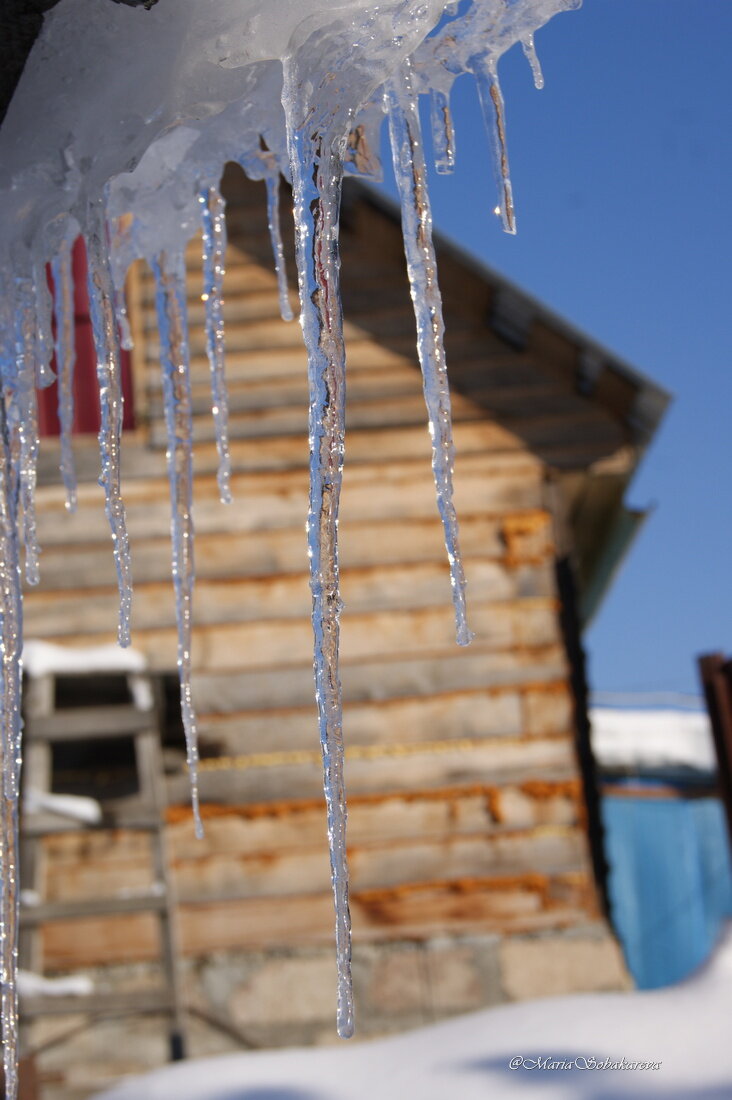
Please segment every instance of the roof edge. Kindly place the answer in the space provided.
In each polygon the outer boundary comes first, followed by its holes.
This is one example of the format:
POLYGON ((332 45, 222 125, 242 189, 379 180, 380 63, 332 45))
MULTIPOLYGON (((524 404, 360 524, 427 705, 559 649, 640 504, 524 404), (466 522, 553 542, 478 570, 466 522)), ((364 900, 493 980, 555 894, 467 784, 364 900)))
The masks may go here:
MULTIPOLYGON (((436 230, 433 238, 438 249, 450 255, 461 265, 496 290, 508 295, 520 304, 520 312, 542 322, 579 347, 582 364, 582 375, 590 394, 594 380, 605 368, 629 381, 638 393, 627 422, 636 444, 645 448, 654 436, 673 397, 670 393, 621 357, 552 310, 508 278, 445 235, 436 230)), ((398 203, 371 183, 348 175, 348 191, 344 192, 344 206, 363 200, 376 207, 391 220, 397 223, 402 220, 398 203)))

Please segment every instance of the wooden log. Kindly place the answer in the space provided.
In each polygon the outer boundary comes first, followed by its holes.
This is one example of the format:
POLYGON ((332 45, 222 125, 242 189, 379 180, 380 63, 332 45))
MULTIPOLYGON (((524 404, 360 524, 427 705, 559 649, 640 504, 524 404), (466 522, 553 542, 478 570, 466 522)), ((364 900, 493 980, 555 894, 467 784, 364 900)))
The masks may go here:
MULTIPOLYGON (((226 253, 228 257, 225 285, 226 294, 267 292, 277 294, 277 280, 274 271, 264 267, 260 264, 246 261, 240 252, 231 249, 226 253)), ((202 291, 202 246, 199 237, 186 252, 186 264, 188 275, 187 285, 189 300, 199 299, 202 291)), ((143 303, 147 305, 155 304, 155 290, 154 281, 149 273, 143 269, 140 279, 143 303)))
MULTIPOLYGON (((231 671, 312 665, 312 628, 308 619, 201 624, 194 628, 192 655, 196 671, 231 671)), ((341 641, 342 663, 356 664, 368 660, 451 653, 455 635, 453 608, 444 606, 349 615, 343 622, 341 641)), ((474 646, 487 652, 544 647, 559 639, 555 600, 538 598, 472 605, 469 621, 475 634, 474 646)), ((177 634, 173 626, 137 627, 136 613, 133 606, 133 643, 145 653, 155 655, 155 668, 176 668, 177 634)), ((108 644, 114 641, 114 621, 108 621, 106 630, 86 628, 77 633, 67 630, 51 635, 71 646, 108 644)))
MULTIPOLYGON (((438 657, 408 658, 402 654, 399 659, 362 661, 355 665, 342 667, 344 701, 384 700, 456 690, 509 686, 514 689, 524 683, 554 682, 567 675, 566 656, 562 645, 554 644, 539 649, 488 652, 475 650, 461 651, 455 647, 438 657)), ((234 676, 218 671, 194 673, 193 683, 194 697, 201 712, 224 714, 242 710, 269 709, 275 700, 277 707, 296 706, 313 706, 312 669, 304 667, 249 671, 245 667, 234 676)), ((154 662, 154 651, 149 658, 154 662)))
MULTIPOLYGON (((353 431, 405 425, 424 426, 427 420, 422 394, 399 395, 392 393, 387 395, 348 404, 346 415, 346 431, 353 431)), ((307 430, 307 404, 300 402, 291 406, 255 408, 244 411, 234 411, 228 419, 231 439, 250 438, 263 439, 285 435, 300 435, 305 438, 307 430)), ((470 400, 456 395, 453 400, 455 420, 479 419, 484 416, 482 409, 470 400)), ((209 441, 214 438, 213 422, 208 415, 198 415, 193 418, 194 441, 209 441)), ((163 423, 154 422, 151 427, 151 446, 162 446, 165 440, 163 423)))
MULTIPOLYGON (((427 694, 418 697, 345 704, 344 721, 349 745, 379 744, 396 738, 401 743, 414 743, 428 739, 445 740, 476 736, 551 735, 571 732, 573 723, 572 705, 568 690, 554 695, 531 692, 531 700, 511 684, 505 691, 474 690, 427 694), (536 704, 543 701, 544 711, 536 704)), ((208 755, 236 755, 249 752, 307 747, 313 744, 315 718, 312 703, 307 707, 240 711, 230 715, 199 713, 199 734, 208 755)))
MULTIPOLYGON (((481 476, 493 482, 530 480, 541 477, 543 470, 541 462, 527 452, 483 453, 481 449, 476 449, 476 453, 469 453, 458 466, 456 473, 458 482, 481 476)), ((431 484, 431 476, 428 470, 426 477, 422 456, 416 456, 407 450, 406 455, 382 458, 371 453, 370 460, 357 463, 348 472, 346 486, 358 487, 377 483, 385 485, 420 482, 431 484)), ((260 471, 255 478, 241 474, 234 479, 234 488, 246 488, 267 494, 286 491, 291 488, 297 470, 289 469, 285 471, 260 471)), ((150 479, 132 477, 124 495, 130 503, 163 500, 167 487, 167 480, 158 476, 150 479)), ((65 512, 65 497, 60 487, 55 485, 43 488, 47 511, 65 512)), ((86 481, 79 485, 79 508, 95 503, 101 494, 98 484, 86 481)), ((215 478, 209 474, 195 479, 200 493, 204 498, 217 496, 215 478)), ((158 451, 147 452, 159 470, 163 468, 158 459, 158 451)), ((419 431, 415 430, 411 439, 419 438, 419 431)), ((306 485, 308 480, 300 473, 302 484, 306 485)))
MULTIPOLYGON (((257 287, 242 285, 238 279, 232 286, 225 285, 223 312, 225 326, 263 320, 280 320, 278 286, 267 279, 266 284, 257 287)), ((189 279, 187 289, 187 306, 188 324, 191 329, 204 327, 206 320, 206 305, 201 299, 201 287, 192 285, 193 281, 189 279)), ((157 315, 154 302, 154 293, 147 291, 143 299, 142 321, 146 330, 157 332, 157 315)), ((299 302, 296 290, 291 291, 291 305, 296 317, 299 310, 299 302)), ((230 267, 228 274, 234 273, 230 267)))
MULTIPOLYGON (((306 374, 299 370, 296 375, 264 380, 259 375, 243 380, 228 380, 228 406, 230 414, 255 410, 307 405, 308 395, 306 374)), ((395 366, 388 370, 368 368, 349 370, 348 385, 348 405, 380 397, 385 400, 392 395, 400 397, 421 392, 420 378, 413 365, 395 366)), ((210 415, 211 407, 210 377, 192 383, 192 408, 195 416, 210 415)), ((164 413, 161 384, 154 384, 154 376, 148 391, 156 397, 151 406, 152 415, 159 417, 164 413)))
MULTIPOLYGON (((276 316, 271 319, 253 320, 228 325, 226 331, 227 346, 234 352, 258 350, 265 348, 291 348, 301 346, 302 334, 298 325, 285 323, 276 316)), ((378 311, 368 316, 369 331, 378 331, 380 338, 394 333, 396 337, 396 350, 408 353, 414 345, 414 336, 407 340, 403 336, 406 313, 403 309, 378 311)), ((346 318, 343 326, 346 343, 363 339, 366 333, 364 325, 366 318, 360 317, 360 324, 355 324, 346 318)), ((202 330, 194 328, 190 333, 190 348, 192 357, 202 355, 206 350, 206 336, 202 330)), ((149 360, 158 360, 159 342, 156 335, 150 332, 150 338, 142 350, 149 360)), ((454 343, 460 339, 475 342, 475 336, 468 330, 460 331, 452 326, 452 339, 454 343)))
MULTIPOLYGON (((580 828, 556 827, 509 833, 391 839, 387 842, 349 843, 349 870, 352 890, 381 888, 423 881, 481 875, 520 875, 540 867, 545 875, 585 869, 585 842, 580 828)), ((190 847, 188 857, 175 861, 174 874, 178 895, 193 900, 221 896, 245 898, 278 897, 327 891, 330 884, 330 864, 326 845, 321 841, 317 846, 273 849, 259 853, 196 853, 196 845, 190 847)), ((116 911, 137 912, 145 910, 144 887, 137 868, 79 863, 53 882, 55 896, 46 905, 26 911, 25 917, 38 923, 64 916, 101 915, 116 911)), ((163 904, 154 897, 147 902, 150 909, 163 904)))
MULTIPOLYGON (((226 334, 227 344, 233 351, 256 350, 263 348, 293 348, 301 346, 302 334, 297 325, 287 324, 278 319, 252 321, 242 324, 230 325, 226 334)), ((206 337, 203 331, 193 329, 190 334, 190 349, 192 355, 201 355, 206 353, 206 337)), ((153 333, 143 349, 147 358, 155 362, 158 357, 159 341, 153 333)))
MULTIPOLYGON (((519 782, 529 774, 542 774, 551 780, 565 779, 575 774, 571 743, 565 735, 551 738, 495 738, 395 746, 392 753, 363 757, 358 754, 364 750, 356 746, 347 753, 347 783, 350 793, 403 792, 412 789, 436 789, 463 784, 519 782)), ((283 801, 296 792, 299 797, 318 797, 322 789, 322 767, 316 751, 291 753, 267 753, 241 761, 207 761, 200 771, 201 800, 217 803, 283 801)), ((182 774, 168 779, 168 802, 183 803, 189 796, 187 777, 182 774)))
MULTIPOLYGON (((586 441, 566 442, 572 433, 570 424, 563 428, 561 417, 556 425, 557 442, 546 439, 541 417, 535 423, 528 419, 517 425, 518 431, 512 431, 488 419, 458 421, 453 429, 458 456, 458 475, 468 459, 492 452, 494 457, 524 451, 527 445, 535 445, 547 461, 566 467, 591 464, 608 454, 608 445, 600 433, 595 436, 588 430, 586 441)), ((422 420, 414 424, 388 428, 364 428, 349 434, 347 448, 348 477, 358 465, 371 464, 376 454, 384 461, 414 460, 421 463, 425 479, 429 473, 430 445, 422 420)), ((307 468, 308 454, 306 433, 302 431, 287 435, 232 439, 230 450, 235 477, 262 473, 291 472, 296 476, 307 468)), ((123 469, 126 487, 138 480, 143 483, 161 479, 166 474, 163 447, 151 447, 131 438, 123 449, 123 469)), ((58 446, 44 439, 39 467, 40 491, 55 506, 60 484, 58 446)), ((219 466, 215 444, 202 440, 195 450, 198 494, 207 495, 209 482, 219 466)), ((98 455, 96 447, 87 445, 76 448, 77 473, 85 495, 93 493, 98 474, 98 455)))
MULTIPOLYGON (((523 712, 521 696, 516 689, 497 693, 479 689, 474 691, 452 692, 408 698, 347 705, 344 709, 344 725, 349 745, 373 745, 395 741, 403 743, 481 736, 516 736, 523 732, 523 712)), ((312 704, 308 707, 239 712, 230 716, 199 714, 199 732, 202 744, 213 754, 234 756, 244 753, 314 746, 315 720, 312 704)), ((568 728, 566 723, 550 730, 545 722, 542 732, 560 733, 568 728)))
MULTIPOLYGON (((547 576, 551 571, 551 532, 547 513, 528 511, 500 519, 463 514, 460 523, 461 545, 468 570, 471 559, 478 556, 504 562, 514 575, 514 582, 519 591, 537 595, 547 593, 547 576)), ((301 573, 306 566, 305 537, 301 528, 269 531, 264 538, 259 532, 222 531, 210 534, 199 532, 196 539, 196 574, 201 579, 225 578, 237 573, 242 577, 261 577, 279 573, 301 573)), ((415 563, 442 563, 445 555, 441 525, 437 518, 352 523, 341 532, 340 554, 344 576, 352 569, 415 563)), ((106 537, 100 543, 47 546, 43 552, 40 592, 116 585, 116 573, 106 537)), ((170 582, 171 543, 168 535, 137 539, 134 548, 133 574, 137 580, 170 582)))
MULTIPOLYGON (((237 501, 236 508, 224 508, 219 504, 213 476, 196 479, 196 530, 262 531, 289 526, 302 528, 307 509, 307 478, 304 470, 298 473, 261 473, 257 477, 235 476, 231 487, 237 501)), ((344 486, 341 515, 353 521, 432 517, 435 513, 434 486, 422 460, 404 460, 382 463, 362 463, 349 469, 344 486)), ((530 456, 520 453, 465 456, 456 469, 456 504, 458 511, 491 517, 542 506, 542 466, 530 456)), ((79 513, 66 514, 62 490, 55 486, 45 490, 38 522, 40 545, 56 545, 105 538, 107 526, 99 489, 84 484, 79 491, 79 513)), ((165 480, 131 481, 125 491, 128 525, 132 538, 158 536, 168 533, 169 517, 161 506, 170 491, 165 480)))
MULTIPOLYGON (((577 779, 525 781, 517 785, 477 784, 436 789, 418 789, 397 793, 353 794, 349 799, 349 842, 356 846, 400 840, 446 839, 459 836, 498 834, 517 827, 512 807, 517 797, 525 798, 531 812, 521 818, 523 829, 544 825, 578 826, 581 819, 581 789, 577 779)), ((262 855, 310 849, 322 849, 326 826, 325 802, 322 796, 310 799, 297 798, 279 802, 220 805, 207 804, 204 808, 205 836, 196 840, 189 804, 167 808, 167 836, 173 864, 222 856, 262 855)), ((82 875, 84 881, 91 883, 95 868, 109 871, 114 893, 115 883, 144 867, 149 872, 149 837, 133 829, 55 833, 44 840, 44 852, 48 862, 48 897, 57 900, 80 893, 80 887, 69 888, 69 872, 82 875)), ((149 886, 149 877, 140 877, 133 885, 141 887, 149 886)))
MULTIPOLYGON (((259 578, 242 578, 232 575, 200 580, 196 588, 196 625, 200 627, 229 622, 246 622, 310 617, 311 598, 305 570, 295 574, 280 574, 259 578)), ((448 563, 417 563, 406 566, 387 565, 343 571, 342 596, 349 615, 370 611, 419 609, 445 605, 450 597, 448 563)), ((82 589, 84 578, 79 576, 79 586, 72 591, 49 592, 46 588, 30 592, 24 609, 27 632, 48 637, 74 633, 106 631, 114 620, 119 599, 116 587, 82 589)), ((518 596, 516 573, 492 560, 474 559, 465 563, 473 603, 515 600, 518 596)), ((170 627, 176 623, 171 583, 166 581, 136 585, 133 618, 135 629, 170 627)), ((522 577, 524 599, 531 588, 534 598, 553 596, 553 581, 547 570, 534 566, 532 579, 526 569, 522 577)))
MULTIPOLYGON (((426 474, 429 470, 430 446, 424 423, 409 426, 362 429, 349 435, 348 452, 349 470, 354 464, 373 463, 376 454, 382 462, 406 459, 422 459, 426 474)), ((231 440, 232 462, 237 473, 298 472, 307 469, 308 455, 306 433, 297 432, 273 437, 231 440)), ((489 421, 464 421, 455 425, 455 443, 463 456, 523 449, 519 438, 489 421)), ((165 473, 165 460, 161 450, 130 441, 124 448, 123 469, 126 481, 161 479, 165 473)), ((39 471, 42 483, 39 491, 54 499, 55 493, 49 487, 60 485, 58 465, 60 455, 59 446, 44 440, 39 471)), ((92 492, 98 476, 98 452, 96 446, 86 445, 76 449, 77 474, 86 494, 90 482, 92 492)), ((197 478, 215 473, 218 459, 215 446, 203 442, 196 448, 195 463, 197 478)))
MULTIPOLYGON (((365 463, 372 464, 377 454, 381 461, 422 460, 425 478, 429 477, 430 447, 428 435, 421 422, 394 428, 364 428, 348 436, 348 470, 365 463)), ((295 477, 307 468, 308 460, 307 438, 303 431, 278 436, 231 440, 230 453, 235 474, 292 472, 295 477)), ((524 443, 519 437, 487 420, 457 422, 454 431, 455 442, 461 456, 461 466, 468 457, 494 452, 516 452, 524 449, 524 443)), ((163 450, 131 442, 124 450, 123 470, 126 481, 161 479, 165 474, 163 450)), ((40 469, 42 477, 41 492, 53 500, 56 494, 49 487, 61 485, 58 469, 59 449, 45 443, 40 469)), ((217 471, 218 457, 215 445, 203 441, 196 447, 195 462, 198 485, 202 476, 210 477, 217 471)), ((96 482, 98 474, 98 454, 96 449, 88 446, 76 450, 78 478, 81 483, 96 482)))
MULTIPOLYGON (((231 412, 246 407, 269 407, 296 404, 303 399, 307 400, 307 380, 303 362, 293 360, 290 372, 268 377, 261 375, 259 358, 252 356, 250 372, 246 372, 241 355, 239 370, 234 374, 227 369, 227 387, 231 412)), ((377 345, 373 345, 373 361, 361 353, 348 361, 348 403, 352 404, 364 399, 381 395, 386 399, 391 392, 399 394, 421 392, 421 374, 414 363, 393 354, 387 354, 377 345)), ((537 385, 536 371, 513 360, 509 364, 505 358, 483 360, 480 370, 482 384, 488 389, 537 385), (532 378, 524 383, 521 377, 530 371, 532 378)), ((194 412, 201 413, 211 408, 210 370, 207 363, 199 362, 192 372, 192 395, 194 412)), ((151 366, 148 372, 148 393, 158 398, 158 411, 162 406, 162 384, 159 371, 151 366)), ((598 412, 589 409, 589 414, 599 419, 598 412)))
MULTIPOLYGON (((250 381, 258 378, 271 380, 296 378, 306 374, 307 355, 303 345, 294 344, 290 347, 275 347, 265 346, 242 350, 226 349, 226 379, 231 382, 250 381)), ((407 352, 381 346, 368 336, 360 336, 349 341, 348 356, 349 370, 358 368, 379 369, 385 373, 408 366, 414 370, 414 358, 407 352)), ((210 366, 204 354, 192 354, 190 362, 191 377, 194 384, 204 382, 209 376, 210 366)), ((148 360, 148 368, 152 374, 153 362, 148 360)))
MULTIPOLYGON (((431 938, 448 932, 452 935, 479 933, 520 934, 587 924, 588 884, 584 877, 527 875, 515 878, 486 880, 476 878, 415 886, 407 890, 378 890, 353 893, 351 899, 354 934, 361 943, 398 938, 431 938), (566 897, 554 904, 547 902, 555 885, 566 897)), ((296 897, 252 899, 181 905, 180 918, 183 953, 194 956, 218 950, 253 950, 332 943, 332 896, 329 892, 296 897)), ((143 914, 126 917, 55 925, 44 931, 44 952, 49 971, 156 958, 158 953, 157 932, 154 922, 143 914)))
MULTIPOLYGON (((531 788, 531 780, 515 784, 476 784, 433 789, 416 789, 395 793, 350 794, 349 803, 348 837, 353 847, 406 840, 443 840, 468 835, 498 835, 519 828, 529 830, 544 825, 571 827, 582 826, 582 793, 578 779, 541 780, 541 794, 531 788), (526 804, 519 818, 516 813, 516 801, 520 797, 526 804)), ((322 796, 308 800, 299 798, 278 802, 207 806, 203 809, 206 831, 204 840, 195 844, 190 806, 168 807, 168 835, 174 861, 203 858, 209 855, 250 854, 321 848, 326 825, 325 804, 322 796)), ((63 848, 56 837, 53 858, 60 868, 64 862, 78 862, 81 858, 101 862, 114 861, 109 846, 85 847, 77 836, 64 837, 63 848)), ((130 832, 116 835, 115 847, 120 859, 127 859, 138 839, 130 832)))

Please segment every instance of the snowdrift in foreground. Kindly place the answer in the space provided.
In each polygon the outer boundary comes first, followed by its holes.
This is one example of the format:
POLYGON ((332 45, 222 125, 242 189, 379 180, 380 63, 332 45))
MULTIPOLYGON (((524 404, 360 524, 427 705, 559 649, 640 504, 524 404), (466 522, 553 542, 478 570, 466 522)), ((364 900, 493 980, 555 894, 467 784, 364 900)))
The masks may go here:
POLYGON ((728 1100, 732 1093, 732 1052, 728 1023, 732 1009, 732 928, 730 924, 711 962, 685 983, 651 993, 598 994, 549 999, 487 1010, 391 1039, 335 1048, 242 1054, 179 1064, 123 1083, 95 1098, 99 1100, 298 1100, 472 1100, 529 1098, 544 1100, 614 1100, 660 1096, 672 1100, 728 1100), (648 1068, 631 1068, 635 1062, 648 1068))

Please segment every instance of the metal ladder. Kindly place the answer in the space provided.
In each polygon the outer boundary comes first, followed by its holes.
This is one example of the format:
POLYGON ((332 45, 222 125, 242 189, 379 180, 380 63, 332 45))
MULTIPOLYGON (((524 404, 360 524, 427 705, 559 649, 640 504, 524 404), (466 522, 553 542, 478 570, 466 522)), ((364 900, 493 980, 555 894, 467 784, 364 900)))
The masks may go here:
POLYGON ((35 995, 21 998, 21 1043, 31 1022, 40 1016, 86 1015, 89 1022, 131 1014, 163 1014, 168 1017, 170 1060, 185 1058, 185 1029, 177 962, 178 944, 175 895, 169 867, 164 819, 166 805, 160 732, 162 713, 160 683, 147 673, 135 672, 103 673, 105 683, 112 675, 126 679, 128 701, 104 705, 57 707, 57 691, 60 680, 71 684, 74 699, 82 700, 101 673, 73 674, 48 672, 27 678, 24 688, 24 758, 22 780, 23 797, 35 792, 52 792, 54 745, 98 740, 100 754, 110 739, 132 738, 138 790, 134 795, 100 801, 102 819, 94 824, 68 819, 46 809, 21 814, 21 900, 19 956, 21 968, 43 974, 42 928, 49 922, 152 911, 158 918, 162 981, 159 989, 140 992, 92 993, 86 996, 35 995), (143 893, 68 901, 43 900, 43 839, 50 834, 124 828, 149 834, 153 885, 143 893), (30 905, 22 902, 32 893, 30 905))

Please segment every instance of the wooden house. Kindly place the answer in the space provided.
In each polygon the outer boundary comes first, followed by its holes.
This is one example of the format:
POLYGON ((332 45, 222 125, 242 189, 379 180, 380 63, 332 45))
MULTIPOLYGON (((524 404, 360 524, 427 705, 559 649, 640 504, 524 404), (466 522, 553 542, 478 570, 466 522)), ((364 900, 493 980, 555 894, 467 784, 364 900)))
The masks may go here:
MULTIPOLYGON (((445 242, 437 241, 457 449, 455 480, 474 642, 466 651, 455 646, 449 580, 430 467, 430 450, 398 215, 375 192, 347 182, 340 235, 348 363, 347 459, 341 512, 342 654, 358 1033, 380 1034, 507 999, 622 986, 628 979, 604 910, 604 858, 588 737, 581 632, 639 520, 623 504, 624 491, 668 401, 661 390, 497 275, 445 242)), ((202 320, 200 247, 189 247, 189 299, 195 432, 196 620, 193 649, 194 693, 200 723, 205 840, 194 842, 182 747, 166 742, 169 838, 177 893, 188 1002, 238 1029, 254 1045, 318 1042, 334 1036, 333 921, 313 684, 305 533, 308 458, 306 360, 298 324, 280 320, 262 188, 231 168, 225 176, 229 240, 225 297, 234 504, 220 505, 202 320)), ((133 643, 170 685, 175 680, 176 642, 169 545, 169 507, 153 287, 150 273, 139 269, 130 280, 135 424, 125 433, 123 471, 134 575, 133 643)), ((117 589, 93 435, 75 440, 80 483, 78 514, 66 513, 55 441, 43 440, 38 505, 43 580, 25 595, 26 635, 77 647, 115 640, 117 589)), ((48 926, 43 940, 46 969, 103 972, 109 982, 140 983, 157 952, 154 923, 142 913, 48 926)), ((58 836, 47 842, 46 896, 58 899, 138 887, 146 870, 138 836, 124 832, 58 836)), ((150 1027, 136 1019, 137 1045, 126 1066, 155 1062, 150 1027)), ((202 1024, 193 1026, 193 1051, 219 1049, 202 1024)), ((98 1042, 109 1057, 110 1031, 98 1042)))

